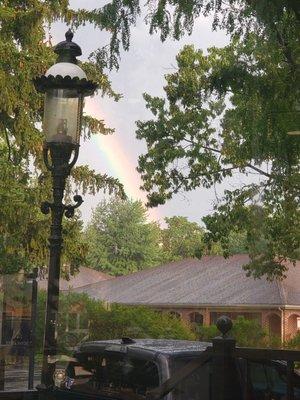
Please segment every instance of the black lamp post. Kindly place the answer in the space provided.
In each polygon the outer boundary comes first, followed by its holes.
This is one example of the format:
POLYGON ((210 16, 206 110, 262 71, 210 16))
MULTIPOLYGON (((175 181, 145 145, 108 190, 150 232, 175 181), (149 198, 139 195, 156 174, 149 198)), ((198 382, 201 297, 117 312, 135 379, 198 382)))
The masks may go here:
POLYGON ((76 57, 82 54, 80 47, 72 41, 73 33, 69 30, 66 34, 66 40, 60 43, 53 49, 58 55, 57 63, 50 67, 44 76, 39 77, 34 80, 35 87, 39 91, 45 93, 43 129, 45 136, 43 151, 44 161, 47 168, 51 173, 53 186, 53 202, 43 202, 40 209, 45 215, 51 211, 52 222, 49 240, 50 256, 48 274, 48 288, 46 312, 42 374, 42 383, 38 388, 43 389, 51 389, 53 385, 53 375, 55 368, 55 364, 49 362, 51 357, 57 354, 57 337, 56 339, 59 296, 60 260, 63 239, 62 234, 62 221, 63 215, 70 219, 74 214, 75 208, 79 207, 83 201, 80 195, 74 196, 75 205, 64 205, 63 200, 66 180, 78 157, 82 115, 84 97, 93 94, 97 87, 95 83, 87 80, 86 75, 82 69, 78 66, 76 57))

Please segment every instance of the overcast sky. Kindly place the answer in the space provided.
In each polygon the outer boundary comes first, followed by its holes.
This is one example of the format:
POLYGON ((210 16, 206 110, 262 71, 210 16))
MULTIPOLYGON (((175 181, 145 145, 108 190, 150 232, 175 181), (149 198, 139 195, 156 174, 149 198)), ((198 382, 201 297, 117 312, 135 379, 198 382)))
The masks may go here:
MULTIPOLYGON (((146 92, 152 95, 163 96, 164 75, 173 71, 176 64, 175 57, 182 47, 186 44, 194 44, 196 48, 206 49, 212 46, 222 47, 228 43, 228 38, 223 31, 212 32, 210 19, 200 17, 196 22, 193 34, 185 37, 179 41, 168 40, 162 44, 158 35, 149 35, 148 28, 141 18, 136 27, 132 29, 130 51, 121 53, 120 69, 109 74, 114 90, 123 94, 123 99, 118 102, 99 96, 87 101, 85 110, 88 113, 105 120, 108 126, 115 128, 116 134, 109 136, 98 135, 81 145, 78 164, 87 164, 97 172, 106 173, 119 179, 124 185, 129 197, 145 200, 145 193, 139 190, 141 182, 136 169, 138 156, 145 151, 145 144, 135 138, 136 120, 144 120, 150 118, 151 114, 145 108, 142 93, 146 92)), ((177 195, 165 205, 148 211, 150 219, 162 221, 165 216, 181 215, 186 216, 192 221, 200 222, 202 217, 212 211, 214 201, 216 197, 215 189, 202 189, 181 195, 177 195)), ((108 42, 109 38, 106 33, 94 29, 90 24, 77 30, 73 40, 81 46, 83 53, 81 60, 85 59, 91 51, 108 42)), ((81 207, 82 216, 85 222, 89 220, 92 210, 103 197, 103 192, 93 196, 85 196, 83 205, 81 207)), ((67 29, 66 24, 56 23, 51 30, 53 45, 62 40, 67 29)), ((87 8, 97 8, 102 3, 98 0, 86 0, 83 5, 87 8)), ((227 183, 227 188, 245 179, 238 175, 232 181, 227 183)), ((73 8, 80 6, 80 1, 71 1, 73 8)), ((221 195, 225 185, 217 187, 217 192, 221 195)))

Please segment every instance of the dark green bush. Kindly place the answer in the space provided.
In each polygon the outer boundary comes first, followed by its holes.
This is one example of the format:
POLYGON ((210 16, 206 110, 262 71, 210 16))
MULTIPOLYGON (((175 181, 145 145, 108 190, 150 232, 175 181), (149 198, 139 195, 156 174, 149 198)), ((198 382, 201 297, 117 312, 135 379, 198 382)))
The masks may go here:
MULTIPOLYGON (((269 347, 276 348, 281 347, 281 342, 279 337, 269 335, 266 330, 261 327, 260 323, 256 320, 250 320, 243 317, 239 317, 233 321, 233 327, 229 335, 235 338, 238 346, 245 347, 263 347, 261 348, 269 347)), ((215 325, 209 326, 201 326, 196 329, 199 340, 204 341, 211 341, 215 337, 220 335, 220 333, 215 325)))
POLYGON ((90 314, 90 337, 93 339, 110 339, 123 337, 127 336, 137 338, 156 338, 179 339, 195 340, 195 336, 188 326, 182 322, 166 314, 160 314, 155 311, 145 307, 134 307, 112 304, 110 310, 99 310, 90 314))
MULTIPOLYGON (((134 338, 158 338, 209 341, 221 334, 215 325, 207 326, 198 326, 193 330, 182 322, 166 313, 162 313, 146 307, 134 307, 115 304, 108 306, 104 303, 90 298, 84 294, 70 293, 60 295, 60 306, 58 336, 59 351, 63 352, 83 340, 100 340, 121 338, 126 336, 134 338), (76 313, 80 313, 80 331, 75 330, 75 322, 69 321, 69 332, 66 332, 66 315, 69 314, 75 318, 76 313)), ((233 328, 230 333, 236 340, 238 346, 249 347, 271 347, 276 348, 281 347, 280 337, 271 336, 261 327, 258 321, 245 319, 244 317, 239 317, 233 323, 233 328)), ((37 345, 37 351, 41 353, 43 340, 46 296, 45 292, 40 292, 38 298, 37 345)), ((285 345, 288 348, 300 349, 300 333, 285 345)))
POLYGON ((267 332, 261 327, 260 323, 256 320, 250 320, 243 317, 239 317, 233 321, 233 326, 231 334, 236 340, 238 346, 245 347, 265 347, 267 343, 267 332))
POLYGON ((217 328, 216 325, 211 325, 209 326, 197 326, 196 330, 198 338, 201 341, 210 341, 215 337, 220 335, 220 333, 217 328))
MULTIPOLYGON (((90 298, 84 294, 71 293, 60 295, 58 335, 58 344, 60 353, 66 353, 69 348, 82 340, 98 340, 122 338, 128 336, 134 338, 157 338, 178 339, 195 340, 196 337, 189 327, 179 320, 167 314, 160 313, 147 307, 135 307, 113 304, 108 307, 104 303, 90 298), (86 329, 75 330, 76 322, 76 313, 80 313, 81 327, 86 329), (66 317, 69 313, 69 332, 66 332, 66 317)), ((40 292, 38 298, 37 346, 37 351, 40 352, 42 348, 44 330, 45 308, 46 296, 45 292, 40 292)))
POLYGON ((285 346, 286 348, 291 349, 300 350, 300 332, 298 332, 293 338, 286 342, 285 346))

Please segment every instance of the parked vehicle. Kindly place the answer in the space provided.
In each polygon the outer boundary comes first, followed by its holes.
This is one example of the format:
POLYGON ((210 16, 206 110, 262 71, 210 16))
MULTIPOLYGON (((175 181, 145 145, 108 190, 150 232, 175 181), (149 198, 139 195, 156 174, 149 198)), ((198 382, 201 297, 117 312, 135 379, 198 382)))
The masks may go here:
MULTIPOLYGON (((64 371, 58 369, 56 374, 57 378, 56 398, 66 400, 107 400, 111 399, 126 400, 141 400, 149 398, 149 391, 152 397, 166 380, 172 390, 162 398, 166 400, 210 400, 212 381, 212 364, 209 352, 210 343, 175 340, 159 340, 141 339, 133 340, 126 338, 121 340, 99 341, 82 344, 64 371), (205 360, 200 367, 199 359, 205 360), (208 354, 207 360, 202 356, 208 354)), ((239 400, 285 400, 287 391, 286 363, 275 361, 247 361, 247 369, 243 359, 237 359, 234 365, 236 381, 232 383, 238 386, 239 400)), ((294 382, 294 400, 300 400, 300 377, 295 373, 293 378, 294 382)))

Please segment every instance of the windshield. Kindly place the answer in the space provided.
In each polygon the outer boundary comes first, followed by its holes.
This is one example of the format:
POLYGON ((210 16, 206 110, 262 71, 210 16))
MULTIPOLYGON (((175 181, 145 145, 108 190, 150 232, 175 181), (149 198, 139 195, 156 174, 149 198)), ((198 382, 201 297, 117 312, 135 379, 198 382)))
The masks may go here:
POLYGON ((147 391, 156 387, 159 385, 159 378, 158 369, 155 363, 151 361, 136 358, 122 354, 107 354, 97 355, 81 355, 77 358, 77 362, 71 362, 66 369, 66 377, 65 381, 61 383, 61 389, 66 389, 75 392, 93 395, 97 395, 101 394, 110 397, 116 397, 123 400, 130 398, 144 398, 147 391), (138 397, 131 397, 136 394, 138 397))

